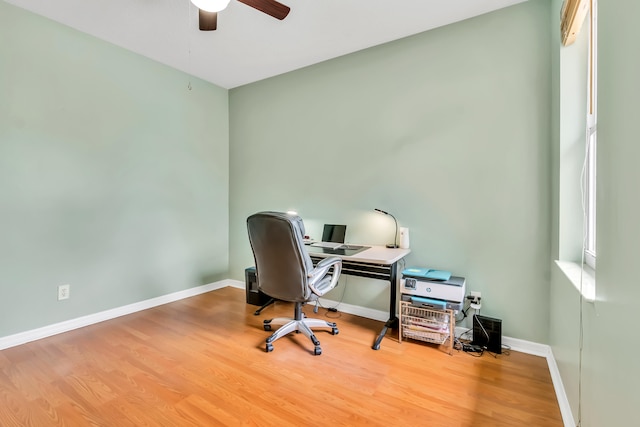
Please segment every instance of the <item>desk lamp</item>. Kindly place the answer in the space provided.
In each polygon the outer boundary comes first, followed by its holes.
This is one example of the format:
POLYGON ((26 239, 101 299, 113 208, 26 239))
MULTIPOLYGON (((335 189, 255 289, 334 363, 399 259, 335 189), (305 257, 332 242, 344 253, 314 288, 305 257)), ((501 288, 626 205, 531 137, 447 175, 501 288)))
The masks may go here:
POLYGON ((377 208, 373 209, 377 212, 390 216, 394 219, 395 224, 395 228, 394 241, 392 244, 387 244, 386 247, 389 248, 398 248, 397 242, 398 226, 396 218, 391 214, 387 212, 377 208))

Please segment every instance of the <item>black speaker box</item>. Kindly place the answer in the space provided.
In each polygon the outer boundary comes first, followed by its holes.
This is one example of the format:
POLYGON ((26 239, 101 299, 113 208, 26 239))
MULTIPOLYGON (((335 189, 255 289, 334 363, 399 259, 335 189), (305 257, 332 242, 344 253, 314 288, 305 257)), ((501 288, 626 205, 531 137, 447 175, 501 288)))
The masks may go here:
POLYGON ((489 351, 501 355, 502 345, 501 341, 502 331, 501 319, 498 319, 480 315, 473 315, 473 332, 472 345, 477 345, 485 348, 489 351))
POLYGON ((254 305, 261 306, 270 300, 270 297, 259 290, 258 287, 256 271, 255 267, 250 267, 245 270, 246 292, 246 303, 254 305))

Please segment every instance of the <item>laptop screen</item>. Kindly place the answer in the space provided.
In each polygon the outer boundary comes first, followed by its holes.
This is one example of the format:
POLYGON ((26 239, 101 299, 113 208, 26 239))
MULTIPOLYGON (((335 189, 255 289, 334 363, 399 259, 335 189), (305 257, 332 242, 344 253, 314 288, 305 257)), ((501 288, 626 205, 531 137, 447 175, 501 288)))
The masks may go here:
POLYGON ((344 243, 345 239, 346 229, 346 225, 325 224, 323 230, 322 241, 325 242, 344 243))

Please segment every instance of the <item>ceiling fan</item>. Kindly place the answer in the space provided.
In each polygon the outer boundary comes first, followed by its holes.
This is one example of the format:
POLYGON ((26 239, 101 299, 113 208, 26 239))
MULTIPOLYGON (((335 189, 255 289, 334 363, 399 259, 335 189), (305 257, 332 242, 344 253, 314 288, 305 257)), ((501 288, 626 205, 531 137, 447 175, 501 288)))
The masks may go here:
MULTIPOLYGON (((217 24, 217 13, 226 8, 231 0, 190 0, 194 5, 198 7, 199 11, 199 29, 202 31, 211 31, 216 30, 217 24)), ((238 1, 273 17, 282 21, 287 16, 290 11, 289 7, 275 0, 238 0, 238 1)))

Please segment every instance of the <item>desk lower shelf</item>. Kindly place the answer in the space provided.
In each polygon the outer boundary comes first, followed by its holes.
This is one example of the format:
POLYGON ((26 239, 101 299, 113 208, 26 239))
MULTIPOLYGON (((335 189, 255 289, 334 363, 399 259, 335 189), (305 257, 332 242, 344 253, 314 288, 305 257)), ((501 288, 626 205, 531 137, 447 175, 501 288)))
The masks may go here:
MULTIPOLYGON (((345 274, 356 276, 389 281, 392 276, 392 271, 393 265, 375 264, 344 260, 343 258, 342 265, 342 273, 345 274)), ((311 253, 310 256, 314 265, 324 258, 321 257, 314 256, 311 253)))

